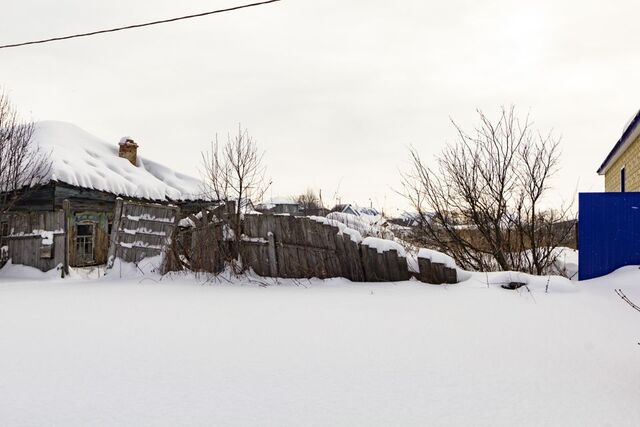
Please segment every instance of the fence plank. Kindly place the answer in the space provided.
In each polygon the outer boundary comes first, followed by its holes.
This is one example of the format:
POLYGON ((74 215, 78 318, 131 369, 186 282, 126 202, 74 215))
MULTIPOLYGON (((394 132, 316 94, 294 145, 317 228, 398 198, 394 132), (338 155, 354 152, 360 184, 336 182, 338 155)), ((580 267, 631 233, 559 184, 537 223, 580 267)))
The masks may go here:
POLYGON ((384 257, 387 269, 388 274, 387 279, 390 281, 400 281, 400 275, 398 259, 398 251, 394 249, 384 252, 384 257))
POLYGON ((398 271, 399 274, 398 279, 400 281, 405 281, 410 279, 410 275, 409 271, 408 264, 406 257, 399 256, 397 257, 398 271))
POLYGON ((419 280, 425 283, 433 283, 432 274, 431 260, 426 258, 418 258, 419 275, 418 276, 419 280))

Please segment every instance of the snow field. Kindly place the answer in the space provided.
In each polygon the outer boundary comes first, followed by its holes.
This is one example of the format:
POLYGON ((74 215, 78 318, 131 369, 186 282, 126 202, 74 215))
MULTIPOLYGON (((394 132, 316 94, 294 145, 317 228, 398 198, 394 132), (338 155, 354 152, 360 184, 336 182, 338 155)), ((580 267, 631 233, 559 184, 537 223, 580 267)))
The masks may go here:
POLYGON ((72 426, 286 426, 387 426, 391 425, 558 426, 639 426, 640 370, 640 315, 624 304, 612 290, 621 286, 632 300, 640 300, 640 270, 631 266, 603 279, 577 284, 554 276, 545 294, 546 278, 531 279, 529 290, 509 291, 499 289, 499 283, 510 278, 506 272, 486 275, 475 275, 461 285, 435 286, 410 281, 394 284, 355 284, 341 279, 302 281, 299 286, 285 279, 263 288, 251 277, 228 284, 224 279, 203 284, 207 278, 179 275, 169 277, 145 276, 125 265, 121 274, 95 280, 78 276, 64 281, 43 273, 25 278, 25 268, 13 265, 0 271, 0 421, 7 426, 57 425, 72 426))

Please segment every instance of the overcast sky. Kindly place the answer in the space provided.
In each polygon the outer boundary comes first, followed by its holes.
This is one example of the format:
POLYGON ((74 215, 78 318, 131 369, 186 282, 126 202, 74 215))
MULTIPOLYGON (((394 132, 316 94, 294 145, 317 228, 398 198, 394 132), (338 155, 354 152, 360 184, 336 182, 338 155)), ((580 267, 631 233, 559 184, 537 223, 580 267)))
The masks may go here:
MULTIPOLYGON (((595 171, 619 137, 626 120, 640 108, 640 48, 638 26, 640 4, 637 0, 439 1, 413 0, 285 0, 272 5, 160 26, 49 44, 0 51, 0 83, 22 111, 36 120, 67 120, 114 144, 124 135, 131 135, 140 145, 141 154, 197 177, 200 154, 217 133, 224 134, 243 123, 265 151, 274 196, 291 195, 309 188, 321 188, 326 202, 338 193, 343 201, 390 208, 403 204, 393 190, 399 188, 399 170, 407 167, 407 146, 412 144, 429 160, 456 137, 448 118, 471 130, 477 122, 476 107, 495 117, 500 105, 515 104, 525 115, 528 111, 542 131, 553 129, 562 137, 563 167, 556 181, 559 196, 568 197, 575 191, 602 191, 604 181, 595 171)), ((0 16, 0 44, 129 24, 242 4, 242 1, 204 0, 115 0, 98 2, 75 0, 3 0, 0 16)))

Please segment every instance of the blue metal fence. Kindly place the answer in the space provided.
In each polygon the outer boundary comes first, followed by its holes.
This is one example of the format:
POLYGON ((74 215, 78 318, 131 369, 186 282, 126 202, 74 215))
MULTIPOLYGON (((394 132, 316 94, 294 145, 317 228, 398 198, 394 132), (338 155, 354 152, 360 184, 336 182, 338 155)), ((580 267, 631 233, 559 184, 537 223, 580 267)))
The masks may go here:
POLYGON ((640 265, 640 193, 612 193, 580 193, 579 198, 579 222, 578 226, 579 262, 579 280, 585 280, 605 275, 625 265, 640 265))

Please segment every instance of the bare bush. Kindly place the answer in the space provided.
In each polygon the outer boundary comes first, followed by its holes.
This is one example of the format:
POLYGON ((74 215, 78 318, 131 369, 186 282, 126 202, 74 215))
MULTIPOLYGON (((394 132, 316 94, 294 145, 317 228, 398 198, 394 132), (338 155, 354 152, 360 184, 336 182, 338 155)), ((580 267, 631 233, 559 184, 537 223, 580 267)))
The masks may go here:
POLYGON ((234 205, 234 211, 231 215, 231 235, 229 239, 233 242, 234 254, 239 253, 239 247, 241 236, 241 219, 243 214, 252 209, 252 201, 261 200, 271 183, 266 177, 266 167, 263 163, 264 152, 259 149, 256 142, 249 134, 247 130, 239 126, 237 134, 227 136, 227 141, 221 145, 216 137, 209 151, 202 154, 202 164, 204 172, 204 186, 205 192, 211 199, 223 202, 228 205, 234 205))
POLYGON ((455 144, 448 145, 436 161, 435 168, 428 167, 414 148, 410 149, 411 169, 402 175, 403 194, 419 214, 419 223, 413 238, 419 243, 450 254, 460 266, 478 271, 515 270, 541 275, 554 264, 558 246, 565 242, 572 229, 570 206, 552 209, 542 207, 551 179, 559 165, 559 141, 551 133, 543 135, 535 131, 528 116, 520 121, 512 108, 502 108, 499 120, 493 122, 479 110, 480 124, 473 134, 468 134, 453 121, 458 136, 455 144))
POLYGON ((35 126, 33 122, 22 120, 5 92, 0 92, 0 215, 12 209, 20 199, 25 197, 32 191, 44 182, 48 176, 51 168, 51 163, 49 159, 33 141, 35 126))

